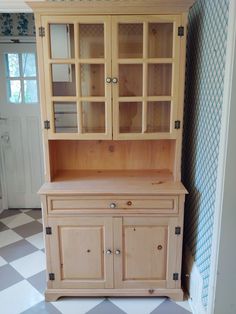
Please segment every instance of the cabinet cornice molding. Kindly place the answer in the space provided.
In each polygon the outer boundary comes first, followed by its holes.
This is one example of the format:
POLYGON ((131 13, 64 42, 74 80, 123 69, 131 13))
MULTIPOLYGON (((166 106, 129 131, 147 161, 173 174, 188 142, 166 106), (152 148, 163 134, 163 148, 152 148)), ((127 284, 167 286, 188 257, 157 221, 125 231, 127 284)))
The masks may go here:
POLYGON ((180 14, 188 11, 195 1, 196 0, 128 0, 76 0, 72 1, 38 1, 34 2, 28 1, 27 4, 32 8, 34 12, 38 13, 57 14, 62 14, 62 13, 66 15, 79 13, 80 14, 125 14, 129 15, 136 14, 180 14))

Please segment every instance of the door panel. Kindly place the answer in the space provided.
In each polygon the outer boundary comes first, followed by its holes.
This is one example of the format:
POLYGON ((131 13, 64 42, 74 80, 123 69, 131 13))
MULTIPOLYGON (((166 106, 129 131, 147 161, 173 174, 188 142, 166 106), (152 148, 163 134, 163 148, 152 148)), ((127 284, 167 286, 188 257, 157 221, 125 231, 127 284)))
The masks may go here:
POLYGON ((120 254, 114 255, 114 264, 115 284, 116 288, 175 288, 175 282, 173 279, 173 273, 175 272, 176 250, 177 238, 173 229, 177 224, 177 218, 166 218, 144 217, 140 218, 134 217, 114 218, 114 252, 119 250, 120 254))
POLYGON ((49 219, 49 224, 52 228, 52 234, 50 237, 50 245, 52 249, 52 272, 55 273, 55 281, 53 281, 53 288, 111 288, 113 285, 113 254, 106 254, 107 250, 112 250, 112 218, 82 218, 71 217, 73 218, 53 219, 49 219))

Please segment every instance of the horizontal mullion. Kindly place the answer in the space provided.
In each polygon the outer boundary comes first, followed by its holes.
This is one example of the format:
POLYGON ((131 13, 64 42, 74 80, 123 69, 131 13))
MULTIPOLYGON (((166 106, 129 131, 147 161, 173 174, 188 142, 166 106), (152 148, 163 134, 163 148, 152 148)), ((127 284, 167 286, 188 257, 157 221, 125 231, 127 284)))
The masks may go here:
POLYGON ((51 101, 56 102, 67 102, 65 101, 70 102, 75 102, 77 101, 77 97, 75 96, 53 96, 55 97, 51 97, 51 101))
POLYGON ((175 58, 139 58, 135 59, 131 58, 132 59, 118 59, 117 63, 118 62, 120 64, 135 64, 152 63, 166 64, 171 64, 175 62, 176 61, 175 58))
POLYGON ((80 59, 76 60, 79 62, 77 63, 84 64, 104 64, 108 61, 106 59, 102 58, 98 59, 100 58, 90 58, 92 59, 87 58, 85 59, 80 59))
POLYGON ((168 96, 149 96, 145 97, 145 100, 148 101, 173 101, 174 99, 174 97, 168 96))
POLYGON ((96 102, 106 102, 107 100, 107 98, 105 97, 100 97, 93 96, 89 97, 78 97, 78 100, 81 101, 96 102))
POLYGON ((138 59, 129 58, 131 59, 118 59, 117 63, 118 62, 120 64, 143 64, 145 59, 141 58, 136 58, 138 59))
POLYGON ((139 101, 140 102, 145 101, 145 97, 139 96, 140 97, 136 96, 138 97, 118 97, 118 101, 121 102, 135 102, 139 101))
POLYGON ((75 59, 74 58, 72 59, 50 59, 48 60, 49 64, 73 64, 77 63, 75 59))

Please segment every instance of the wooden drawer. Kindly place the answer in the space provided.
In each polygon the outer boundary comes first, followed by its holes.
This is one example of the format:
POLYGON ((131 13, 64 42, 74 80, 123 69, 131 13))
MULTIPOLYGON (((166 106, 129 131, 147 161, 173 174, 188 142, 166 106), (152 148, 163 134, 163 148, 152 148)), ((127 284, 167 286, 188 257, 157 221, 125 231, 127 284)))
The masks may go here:
POLYGON ((48 208, 48 213, 61 213, 64 211, 69 212, 86 211, 84 212, 92 211, 103 210, 103 212, 115 213, 120 212, 132 212, 135 210, 139 213, 144 211, 145 213, 148 210, 155 212, 162 213, 178 213, 178 196, 174 195, 170 195, 166 196, 140 197, 136 196, 124 197, 121 196, 113 198, 109 197, 104 197, 68 196, 47 196, 48 208))

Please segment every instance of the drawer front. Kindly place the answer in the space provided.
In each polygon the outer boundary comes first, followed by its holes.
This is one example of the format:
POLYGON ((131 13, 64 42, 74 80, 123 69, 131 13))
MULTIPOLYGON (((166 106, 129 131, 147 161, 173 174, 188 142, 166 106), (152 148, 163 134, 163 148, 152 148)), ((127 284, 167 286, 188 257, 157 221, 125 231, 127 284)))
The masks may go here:
POLYGON ((103 210, 103 212, 132 212, 135 210, 140 213, 141 211, 147 212, 147 210, 160 213, 178 213, 178 196, 174 195, 170 195, 166 196, 142 197, 117 197, 113 198, 109 197, 97 197, 75 196, 48 196, 48 213, 60 213, 64 212, 91 211, 103 210))

